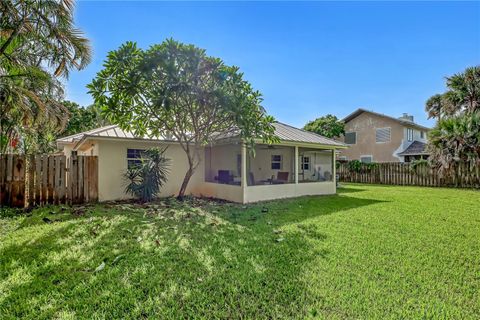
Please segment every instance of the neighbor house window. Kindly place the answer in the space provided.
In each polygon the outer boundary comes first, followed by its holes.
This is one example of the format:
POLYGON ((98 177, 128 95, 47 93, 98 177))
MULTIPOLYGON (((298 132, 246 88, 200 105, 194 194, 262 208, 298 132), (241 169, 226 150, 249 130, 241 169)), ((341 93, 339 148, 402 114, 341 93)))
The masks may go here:
POLYGON ((146 150, 140 149, 127 149, 127 160, 128 168, 131 168, 140 164, 141 163, 142 153, 146 150))
POLYGON ((364 163, 372 163, 373 161, 373 157, 371 156, 361 156, 360 159, 361 162, 364 163))
POLYGON ((310 157, 306 156, 302 156, 301 161, 301 169, 304 170, 310 170, 310 157))
POLYGON ((356 144, 356 132, 346 132, 345 135, 345 143, 348 144, 356 144))
POLYGON ((282 156, 280 155, 272 155, 271 158, 271 169, 274 170, 281 170, 282 168, 282 156))
POLYGON ((391 128, 379 128, 377 129, 376 130, 376 143, 382 143, 389 142, 391 139, 391 128))
POLYGON ((338 160, 343 161, 347 161, 347 156, 340 156, 339 155, 338 160))
POLYGON ((413 129, 409 128, 407 128, 407 140, 409 141, 413 141, 414 132, 413 129))

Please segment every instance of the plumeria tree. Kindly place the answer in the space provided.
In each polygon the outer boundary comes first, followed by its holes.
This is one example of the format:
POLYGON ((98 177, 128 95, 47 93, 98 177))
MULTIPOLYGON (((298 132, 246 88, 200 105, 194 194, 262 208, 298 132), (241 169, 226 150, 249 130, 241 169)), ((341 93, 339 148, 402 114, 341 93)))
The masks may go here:
POLYGON ((238 67, 226 65, 221 59, 208 56, 205 50, 169 39, 146 50, 139 49, 134 42, 127 42, 118 49, 109 53, 103 68, 88 87, 97 104, 112 123, 139 136, 168 137, 178 141, 188 160, 188 168, 178 194, 180 199, 184 196, 190 179, 200 164, 202 147, 221 137, 238 136, 251 147, 257 139, 267 143, 277 142, 277 138, 274 134, 273 118, 267 114, 261 105, 262 99, 260 92, 253 89, 250 83, 245 80, 238 67))

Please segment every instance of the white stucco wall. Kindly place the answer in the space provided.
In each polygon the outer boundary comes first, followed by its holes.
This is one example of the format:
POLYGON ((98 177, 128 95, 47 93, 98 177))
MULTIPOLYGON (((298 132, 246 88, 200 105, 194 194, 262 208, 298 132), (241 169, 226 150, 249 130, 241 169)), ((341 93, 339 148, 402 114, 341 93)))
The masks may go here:
MULTIPOLYGON (((122 175, 127 169, 127 149, 146 149, 154 147, 168 147, 165 156, 171 160, 170 171, 166 185, 161 190, 160 196, 172 196, 177 195, 186 172, 188 168, 188 162, 185 153, 178 144, 164 144, 156 142, 101 140, 97 141, 99 156, 98 170, 99 174, 98 180, 99 186, 99 200, 101 201, 131 198, 125 192, 125 182, 122 175)), ((203 161, 190 180, 186 193, 189 194, 196 194, 204 180, 204 170, 203 161)), ((203 159, 203 152, 201 152, 202 157, 203 159)))
POLYGON ((250 186, 245 189, 244 199, 244 203, 247 203, 260 201, 303 196, 308 195, 317 195, 336 194, 336 186, 335 181, 332 182, 314 182, 294 184, 261 185, 250 186))

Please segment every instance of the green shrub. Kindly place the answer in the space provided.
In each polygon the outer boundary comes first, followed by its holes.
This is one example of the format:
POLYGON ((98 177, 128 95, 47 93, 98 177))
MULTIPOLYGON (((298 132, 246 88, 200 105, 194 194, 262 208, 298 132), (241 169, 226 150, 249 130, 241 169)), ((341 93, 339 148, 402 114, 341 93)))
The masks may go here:
POLYGON ((167 180, 168 172, 169 174, 170 159, 166 158, 164 154, 167 148, 162 149, 156 148, 146 150, 142 154, 142 158, 140 159, 140 163, 127 169, 127 172, 123 175, 127 183, 125 191, 143 202, 151 201, 160 191, 167 180))

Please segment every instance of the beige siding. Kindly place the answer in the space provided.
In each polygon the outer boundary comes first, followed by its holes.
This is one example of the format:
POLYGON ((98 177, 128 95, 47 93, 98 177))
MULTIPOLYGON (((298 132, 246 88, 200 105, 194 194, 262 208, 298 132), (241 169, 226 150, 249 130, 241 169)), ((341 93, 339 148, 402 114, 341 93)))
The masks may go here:
POLYGON ((350 145, 348 149, 342 150, 341 149, 340 156, 346 156, 348 160, 360 159, 361 156, 373 156, 373 162, 391 162, 402 161, 401 157, 395 156, 396 152, 400 152, 403 143, 404 135, 404 126, 394 120, 367 113, 363 113, 358 116, 347 123, 345 127, 345 132, 357 132, 356 144, 350 145), (376 143, 376 128, 391 128, 391 138, 390 142, 376 143))

